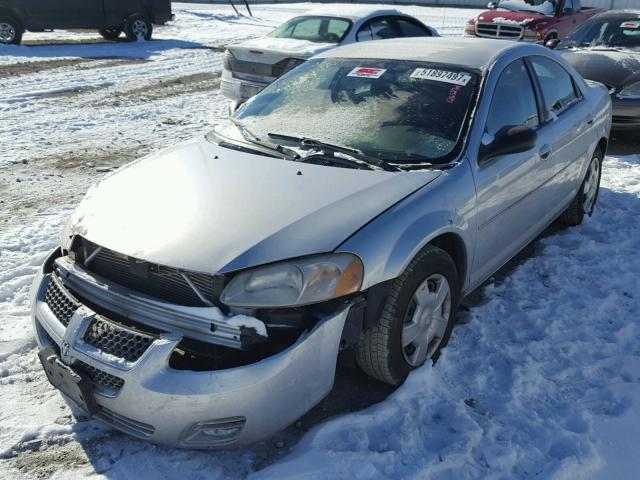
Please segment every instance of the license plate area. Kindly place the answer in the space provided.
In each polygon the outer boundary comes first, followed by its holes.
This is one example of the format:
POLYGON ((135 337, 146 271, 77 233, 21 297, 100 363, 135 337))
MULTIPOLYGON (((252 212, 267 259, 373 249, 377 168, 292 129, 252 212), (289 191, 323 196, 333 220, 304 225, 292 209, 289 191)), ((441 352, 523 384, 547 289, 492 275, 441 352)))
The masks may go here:
POLYGON ((44 348, 39 351, 38 355, 50 383, 70 398, 89 415, 94 415, 98 412, 99 408, 95 400, 92 387, 91 382, 62 362, 55 351, 51 348, 44 348))

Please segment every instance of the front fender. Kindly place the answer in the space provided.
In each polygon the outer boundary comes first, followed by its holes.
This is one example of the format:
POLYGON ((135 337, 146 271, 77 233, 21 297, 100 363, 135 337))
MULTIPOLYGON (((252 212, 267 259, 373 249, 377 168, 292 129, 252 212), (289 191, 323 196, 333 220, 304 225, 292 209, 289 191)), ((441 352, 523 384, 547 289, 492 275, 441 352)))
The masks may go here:
MULTIPOLYGON (((362 259, 365 267, 365 276, 362 289, 366 289, 401 275, 415 255, 428 243, 442 234, 452 233, 460 237, 465 247, 467 264, 471 266, 475 242, 475 188, 468 163, 463 161, 377 218, 341 245, 336 251, 356 254, 362 259)), ((468 284, 469 273, 467 268, 466 277, 461 280, 464 289, 468 284)))

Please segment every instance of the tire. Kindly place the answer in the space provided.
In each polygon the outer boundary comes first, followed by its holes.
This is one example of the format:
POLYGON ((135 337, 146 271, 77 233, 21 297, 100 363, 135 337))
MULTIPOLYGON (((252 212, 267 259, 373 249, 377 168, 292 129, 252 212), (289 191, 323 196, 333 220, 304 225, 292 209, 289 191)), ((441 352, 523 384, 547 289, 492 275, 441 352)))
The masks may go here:
POLYGON ((98 31, 101 36, 106 40, 113 41, 117 40, 122 32, 122 28, 108 28, 106 29, 99 29, 98 31))
POLYGON ((450 336, 460 296, 460 283, 456 266, 452 259, 444 250, 428 245, 414 258, 401 276, 394 280, 380 317, 376 324, 362 332, 356 350, 356 360, 361 369, 368 375, 386 383, 397 386, 404 382, 410 371, 420 366, 428 359, 436 362, 441 349, 446 345, 450 336), (432 319, 416 321, 420 310, 428 312, 432 306, 437 305, 437 296, 436 291, 445 285, 442 280, 446 281, 449 290, 437 315, 439 322, 432 319), (423 339, 433 336, 426 349, 417 349, 423 339), (413 343, 404 344, 416 331, 420 332, 413 343), (423 297, 424 305, 428 303, 430 307, 420 307, 416 297, 423 297))
POLYGON ((558 220, 560 223, 571 226, 575 226, 581 224, 585 215, 591 216, 597 200, 601 177, 603 154, 601 150, 597 148, 593 155, 588 167, 587 172, 579 190, 569 206, 560 216, 558 220))
POLYGON ((152 38, 153 26, 151 22, 147 16, 142 14, 133 14, 125 21, 124 30, 127 40, 131 42, 143 39, 148 41, 152 38))
POLYGON ((18 45, 22 42, 22 37, 24 33, 24 29, 19 21, 11 17, 4 16, 0 16, 0 44, 11 44, 18 45))

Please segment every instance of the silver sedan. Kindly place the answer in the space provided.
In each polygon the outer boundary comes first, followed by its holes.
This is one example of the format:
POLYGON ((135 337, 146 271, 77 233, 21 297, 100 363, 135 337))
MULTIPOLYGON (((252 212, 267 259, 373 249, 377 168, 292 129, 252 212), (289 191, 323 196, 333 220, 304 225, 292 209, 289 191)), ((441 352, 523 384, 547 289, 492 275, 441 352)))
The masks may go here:
POLYGON ((416 39, 364 43, 336 49, 312 59, 266 88, 236 112, 230 122, 201 140, 190 141, 131 164, 92 187, 63 230, 60 247, 45 262, 32 287, 33 317, 42 363, 52 384, 88 413, 136 437, 187 448, 216 448, 256 441, 294 422, 332 389, 338 352, 353 356, 361 368, 374 378, 396 386, 425 361, 435 361, 451 334, 459 302, 555 220, 575 226, 594 211, 611 122, 611 103, 605 86, 585 81, 555 53, 539 46, 478 39, 416 39))

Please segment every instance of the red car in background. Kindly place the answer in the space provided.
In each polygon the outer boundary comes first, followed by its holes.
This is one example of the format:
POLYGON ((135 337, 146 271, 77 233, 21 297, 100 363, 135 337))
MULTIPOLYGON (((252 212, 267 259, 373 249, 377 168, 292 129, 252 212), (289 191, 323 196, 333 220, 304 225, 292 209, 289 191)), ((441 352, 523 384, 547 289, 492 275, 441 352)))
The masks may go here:
POLYGON ((552 39, 563 39, 574 30, 593 16, 604 11, 598 8, 582 7, 580 0, 499 0, 488 4, 489 9, 468 22, 465 28, 465 34, 471 36, 528 41, 543 43, 552 39))

